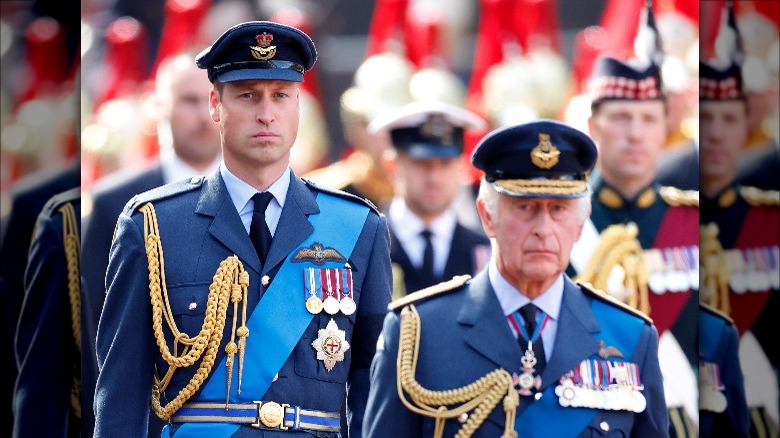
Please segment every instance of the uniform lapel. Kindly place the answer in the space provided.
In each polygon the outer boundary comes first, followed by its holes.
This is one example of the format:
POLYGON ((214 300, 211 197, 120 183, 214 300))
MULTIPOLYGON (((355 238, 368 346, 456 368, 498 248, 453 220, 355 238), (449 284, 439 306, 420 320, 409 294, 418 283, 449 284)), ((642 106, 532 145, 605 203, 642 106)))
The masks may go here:
POLYGON ((260 274, 260 261, 256 251, 243 225, 220 174, 218 170, 207 178, 196 209, 196 213, 214 217, 208 232, 242 260, 244 265, 260 274))
MULTIPOLYGON (((315 200, 316 196, 298 177, 292 174, 287 196, 269 251, 266 264, 263 268, 264 275, 280 263, 313 232, 313 228, 308 220, 308 215, 319 213, 319 208, 315 200)), ((319 242, 327 247, 329 242, 319 242)), ((345 253, 345 257, 350 256, 345 253)))
POLYGON ((490 283, 486 269, 472 279, 458 315, 458 323, 467 326, 464 338, 464 342, 479 353, 506 370, 511 371, 519 366, 520 362, 521 352, 490 283))
POLYGON ((599 343, 592 335, 600 330, 598 323, 587 300, 577 286, 565 277, 563 296, 556 337, 552 355, 542 374, 542 391, 551 384, 557 382, 561 375, 572 369, 582 361, 598 351, 599 343))

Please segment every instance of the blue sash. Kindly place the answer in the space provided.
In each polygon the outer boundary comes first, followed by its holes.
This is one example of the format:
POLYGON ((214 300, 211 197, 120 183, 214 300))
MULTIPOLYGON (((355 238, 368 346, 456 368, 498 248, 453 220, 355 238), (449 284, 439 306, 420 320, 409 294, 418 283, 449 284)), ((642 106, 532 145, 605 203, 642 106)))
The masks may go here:
MULTIPOLYGON (((291 263, 292 252, 280 268, 275 278, 247 321, 250 334, 247 339, 241 395, 237 394, 238 379, 235 373, 231 381, 230 402, 250 402, 260 399, 265 394, 275 375, 286 361, 314 316, 308 312, 301 297, 294 300, 290 288, 302 288, 302 263, 291 263)), ((368 207, 337 197, 318 193, 316 200, 321 212, 309 216, 309 221, 315 230, 300 246, 309 247, 314 243, 324 243, 346 257, 351 255, 369 212, 368 207)), ((175 433, 175 438, 230 437, 241 425, 230 423, 183 423, 175 433)), ((224 356, 218 366, 213 369, 211 377, 203 388, 197 401, 225 402, 226 358, 224 356)), ((168 438, 169 434, 164 430, 162 437, 168 438)), ((327 263, 319 267, 329 267, 327 263)))
MULTIPOLYGON (((516 418, 515 427, 519 437, 577 436, 592 420, 598 410, 587 408, 561 407, 554 392, 556 383, 548 386, 540 400, 535 401, 516 418)), ((600 300, 592 299, 591 309, 600 323, 601 330, 597 337, 609 345, 615 346, 628 358, 632 357, 644 324, 642 320, 600 300), (609 324, 604 323, 609 320, 609 324)))

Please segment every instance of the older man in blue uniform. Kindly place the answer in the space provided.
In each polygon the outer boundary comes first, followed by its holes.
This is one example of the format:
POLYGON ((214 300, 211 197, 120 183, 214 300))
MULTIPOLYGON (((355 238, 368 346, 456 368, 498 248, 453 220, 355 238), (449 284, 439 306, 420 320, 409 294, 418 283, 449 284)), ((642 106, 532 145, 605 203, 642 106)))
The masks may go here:
POLYGON ((215 86, 209 94, 210 117, 220 125, 223 164, 209 177, 187 179, 139 195, 129 202, 120 216, 107 270, 107 294, 97 337, 97 352, 100 373, 96 391, 96 436, 145 436, 150 403, 157 415, 170 422, 162 436, 188 437, 311 436, 337 436, 342 432, 340 413, 345 402, 349 436, 359 436, 368 389, 368 371, 391 292, 388 230, 384 217, 363 199, 313 185, 297 177, 289 167, 290 151, 297 132, 299 112, 298 84, 317 59, 316 49, 310 38, 298 29, 271 22, 246 22, 230 28, 196 58, 215 86))
POLYGON ((392 302, 371 371, 371 386, 363 432, 370 436, 453 436, 457 431, 479 437, 544 436, 587 436, 611 433, 623 436, 668 436, 668 420, 657 353, 658 334, 652 322, 640 313, 587 286, 573 283, 565 274, 570 252, 591 209, 587 176, 596 161, 596 146, 583 132, 554 121, 544 120, 501 129, 488 134, 477 146, 471 158, 475 166, 485 172, 476 204, 483 226, 493 245, 493 256, 486 269, 472 279, 464 275, 392 302))
POLYGON ((468 129, 484 130, 486 123, 477 115, 454 105, 434 101, 410 103, 385 113, 373 121, 369 127, 370 132, 388 135, 394 152, 390 173, 394 181, 395 195, 387 210, 391 236, 391 257, 394 279, 394 299, 461 274, 474 275, 483 268, 490 255, 490 242, 483 234, 462 225, 455 207, 456 196, 463 187, 461 180, 461 156, 464 144, 464 131, 468 129))

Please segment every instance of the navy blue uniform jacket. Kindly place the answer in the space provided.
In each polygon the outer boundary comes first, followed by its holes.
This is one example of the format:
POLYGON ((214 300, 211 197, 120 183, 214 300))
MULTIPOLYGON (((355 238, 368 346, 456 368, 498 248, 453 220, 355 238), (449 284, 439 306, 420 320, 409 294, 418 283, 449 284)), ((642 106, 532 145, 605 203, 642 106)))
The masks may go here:
MULTIPOLYGON (((300 249, 301 242, 314 231, 307 217, 320 212, 314 197, 319 193, 364 202, 354 196, 316 186, 292 175, 287 197, 269 252, 266 265, 262 266, 218 171, 207 178, 196 178, 166 185, 140 195, 130 202, 119 217, 117 235, 112 245, 107 275, 107 293, 97 337, 97 353, 100 373, 96 391, 96 437, 145 436, 154 374, 162 375, 169 367, 162 359, 153 333, 147 258, 143 240, 143 215, 136 209, 149 201, 155 206, 164 254, 166 282, 170 303, 178 328, 191 336, 196 335, 203 323, 209 286, 220 261, 237 254, 249 276, 248 319, 266 289, 260 285, 262 276, 269 275, 271 281, 284 260, 300 249)), ((368 214, 352 254, 344 254, 353 269, 354 292, 358 310, 350 316, 337 313, 333 318, 351 346, 344 358, 329 373, 311 345, 332 317, 323 312, 314 317, 265 394, 241 394, 259 400, 297 405, 305 409, 338 412, 346 399, 351 436, 359 436, 368 389, 369 369, 391 293, 392 282, 389 255, 389 234, 384 216, 372 209, 368 214)), ((173 399, 190 380, 197 366, 177 370, 162 401, 173 399)), ((301 283, 289 284, 289 306, 305 306, 302 274, 301 283)), ((232 323, 233 311, 229 305, 226 327, 215 363, 222 361, 232 323)), ((273 436, 273 433, 242 426, 233 436, 273 436)), ((322 243, 326 247, 340 235, 324 236, 322 243)), ((286 437, 308 435, 279 432, 286 437)), ((173 346, 167 327, 165 323, 169 347, 173 346)), ((244 372, 244 380, 252 378, 244 372)))
MULTIPOLYGON (((417 359, 416 379, 423 387, 433 390, 454 389, 471 383, 498 367, 512 372, 520 369, 522 352, 513 334, 489 281, 486 269, 456 291, 441 294, 415 304, 421 321, 419 355, 417 359)), ((364 426, 364 435, 372 437, 431 437, 435 420, 411 412, 401 402, 397 393, 396 367, 399 339, 399 311, 389 313, 385 320, 382 339, 371 369, 371 388, 364 426)), ((668 437, 668 420, 657 354, 657 333, 653 325, 645 322, 632 356, 624 358, 638 365, 647 405, 644 412, 637 414, 626 411, 599 410, 579 436, 604 436, 603 422, 614 436, 668 437)), ((610 324, 609 320, 600 319, 591 311, 590 302, 594 298, 586 294, 566 277, 557 333, 552 355, 543 372, 541 390, 556 384, 561 376, 599 351, 599 333, 602 326, 610 324)), ((505 419, 503 408, 500 402, 473 436, 495 438, 502 435, 505 419)), ((458 421, 448 420, 443 435, 450 438, 461 425, 458 421)), ((554 423, 541 431, 533 431, 532 436, 556 436, 554 423)), ((528 398, 522 397, 517 413, 518 419, 528 404, 528 398)), ((526 431, 518 429, 519 437, 528 436, 526 431)), ((565 415, 555 421, 566 422, 565 415)))

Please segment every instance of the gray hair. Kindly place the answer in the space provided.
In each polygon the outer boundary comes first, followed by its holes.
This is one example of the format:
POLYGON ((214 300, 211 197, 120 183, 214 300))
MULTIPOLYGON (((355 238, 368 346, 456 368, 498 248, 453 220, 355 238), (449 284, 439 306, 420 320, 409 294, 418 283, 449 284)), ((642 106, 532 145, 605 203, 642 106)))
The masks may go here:
MULTIPOLYGON (((484 202, 485 208, 491 216, 496 216, 499 194, 493 185, 493 184, 482 178, 480 184, 479 191, 477 199, 482 199, 484 202)), ((583 224, 589 216, 591 211, 591 203, 590 188, 588 185, 588 194, 579 198, 577 211, 579 221, 583 224)))

